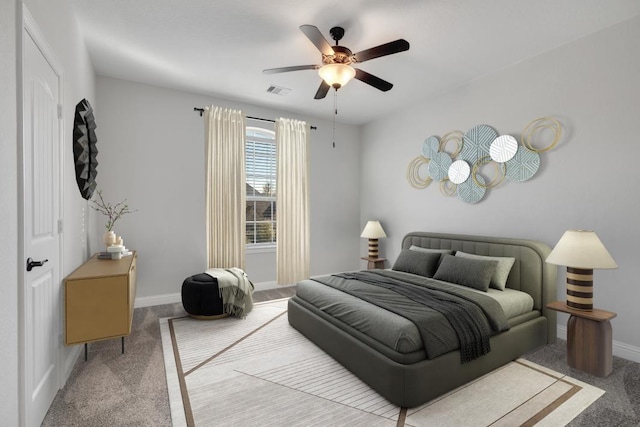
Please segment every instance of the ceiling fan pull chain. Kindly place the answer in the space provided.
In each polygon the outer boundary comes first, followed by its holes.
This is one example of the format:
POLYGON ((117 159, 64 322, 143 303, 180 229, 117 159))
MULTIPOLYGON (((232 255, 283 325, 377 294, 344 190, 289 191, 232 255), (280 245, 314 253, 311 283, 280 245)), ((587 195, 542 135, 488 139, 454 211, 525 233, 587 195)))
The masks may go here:
POLYGON ((335 118, 337 114, 337 89, 335 89, 334 92, 334 111, 332 123, 333 125, 333 148, 335 148, 335 118))

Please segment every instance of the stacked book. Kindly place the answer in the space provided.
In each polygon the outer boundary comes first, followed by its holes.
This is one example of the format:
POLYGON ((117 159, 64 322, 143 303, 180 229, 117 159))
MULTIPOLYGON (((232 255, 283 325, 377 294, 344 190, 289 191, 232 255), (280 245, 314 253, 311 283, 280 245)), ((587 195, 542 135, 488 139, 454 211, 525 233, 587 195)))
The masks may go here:
POLYGON ((98 253, 97 258, 102 259, 120 259, 127 256, 132 255, 132 252, 123 245, 112 245, 107 247, 107 251, 98 253))

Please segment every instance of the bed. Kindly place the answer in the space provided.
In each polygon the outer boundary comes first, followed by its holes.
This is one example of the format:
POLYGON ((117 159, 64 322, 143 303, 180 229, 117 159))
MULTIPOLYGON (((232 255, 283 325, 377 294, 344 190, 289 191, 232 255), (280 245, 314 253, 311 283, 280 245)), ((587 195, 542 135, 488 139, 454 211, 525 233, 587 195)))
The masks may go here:
MULTIPOLYGON (((458 257, 488 256, 514 260, 504 279, 504 290, 479 291, 440 280, 429 279, 404 271, 382 270, 345 273, 341 279, 333 275, 299 282, 296 294, 288 303, 288 318, 291 325, 392 403, 404 407, 415 407, 489 372, 519 357, 528 351, 556 340, 556 314, 546 308, 546 304, 556 299, 556 267, 544 262, 551 249, 546 244, 532 240, 423 232, 413 232, 406 235, 402 242, 402 249, 394 268, 404 256, 414 256, 423 249, 428 253, 447 252, 440 255, 436 269, 440 269, 446 261, 455 267, 458 257), (508 326, 492 330, 487 340, 491 347, 488 353, 470 358, 458 348, 439 348, 436 352, 430 351, 431 343, 425 347, 427 328, 418 328, 409 320, 400 315, 397 307, 392 310, 368 301, 369 295, 379 291, 361 290, 368 286, 365 282, 374 275, 387 284, 378 286, 390 288, 400 280, 416 283, 453 288, 453 292, 462 292, 465 299, 472 293, 494 305, 503 303, 488 294, 504 296, 510 293, 521 299, 520 308, 507 307, 498 323, 506 321, 508 326), (336 281, 344 282, 345 290, 333 286, 336 281)), ((495 266, 497 262, 483 262, 495 266)), ((415 313, 415 307, 406 310, 415 313)))

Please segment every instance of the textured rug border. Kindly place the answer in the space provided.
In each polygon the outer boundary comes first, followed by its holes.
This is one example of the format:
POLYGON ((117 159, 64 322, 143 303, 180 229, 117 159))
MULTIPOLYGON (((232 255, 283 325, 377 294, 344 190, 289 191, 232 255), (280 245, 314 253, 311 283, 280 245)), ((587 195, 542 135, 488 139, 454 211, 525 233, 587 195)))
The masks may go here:
MULTIPOLYGON (((603 390, 522 358, 512 361, 558 380, 566 383, 572 387, 568 392, 548 405, 528 421, 525 425, 548 426, 564 425, 587 408, 592 403, 605 393, 603 390), (580 411, 574 409, 567 412, 561 408, 563 404, 572 399, 577 399, 587 404, 580 411)), ((171 320, 185 318, 185 316, 159 318, 165 370, 172 422, 174 427, 189 427, 194 425, 193 419, 188 419, 185 403, 189 407, 189 401, 185 402, 182 390, 186 385, 181 383, 179 372, 179 363, 176 342, 172 329, 171 320)), ((256 303, 255 306, 277 304, 290 298, 283 298, 256 303)), ((399 417, 404 418, 416 408, 402 408, 399 417)), ((424 405, 427 405, 447 397, 461 389, 458 388, 424 405)), ((398 419, 399 425, 405 425, 398 419)), ((470 384, 481 379, 482 377, 470 383, 470 384)))

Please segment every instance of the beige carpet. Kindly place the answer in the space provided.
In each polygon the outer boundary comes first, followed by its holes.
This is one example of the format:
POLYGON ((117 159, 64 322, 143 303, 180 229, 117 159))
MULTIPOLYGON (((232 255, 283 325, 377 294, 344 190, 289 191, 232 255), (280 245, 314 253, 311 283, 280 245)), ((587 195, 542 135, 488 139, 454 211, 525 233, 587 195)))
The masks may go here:
POLYGON ((525 425, 564 426, 603 394, 602 390, 525 360, 519 359, 477 380, 417 408, 401 408, 389 403, 294 329, 287 324, 287 299, 258 304, 245 320, 230 318, 213 321, 199 321, 187 317, 160 319, 160 323, 173 427, 188 426, 458 426, 512 426, 525 425))

